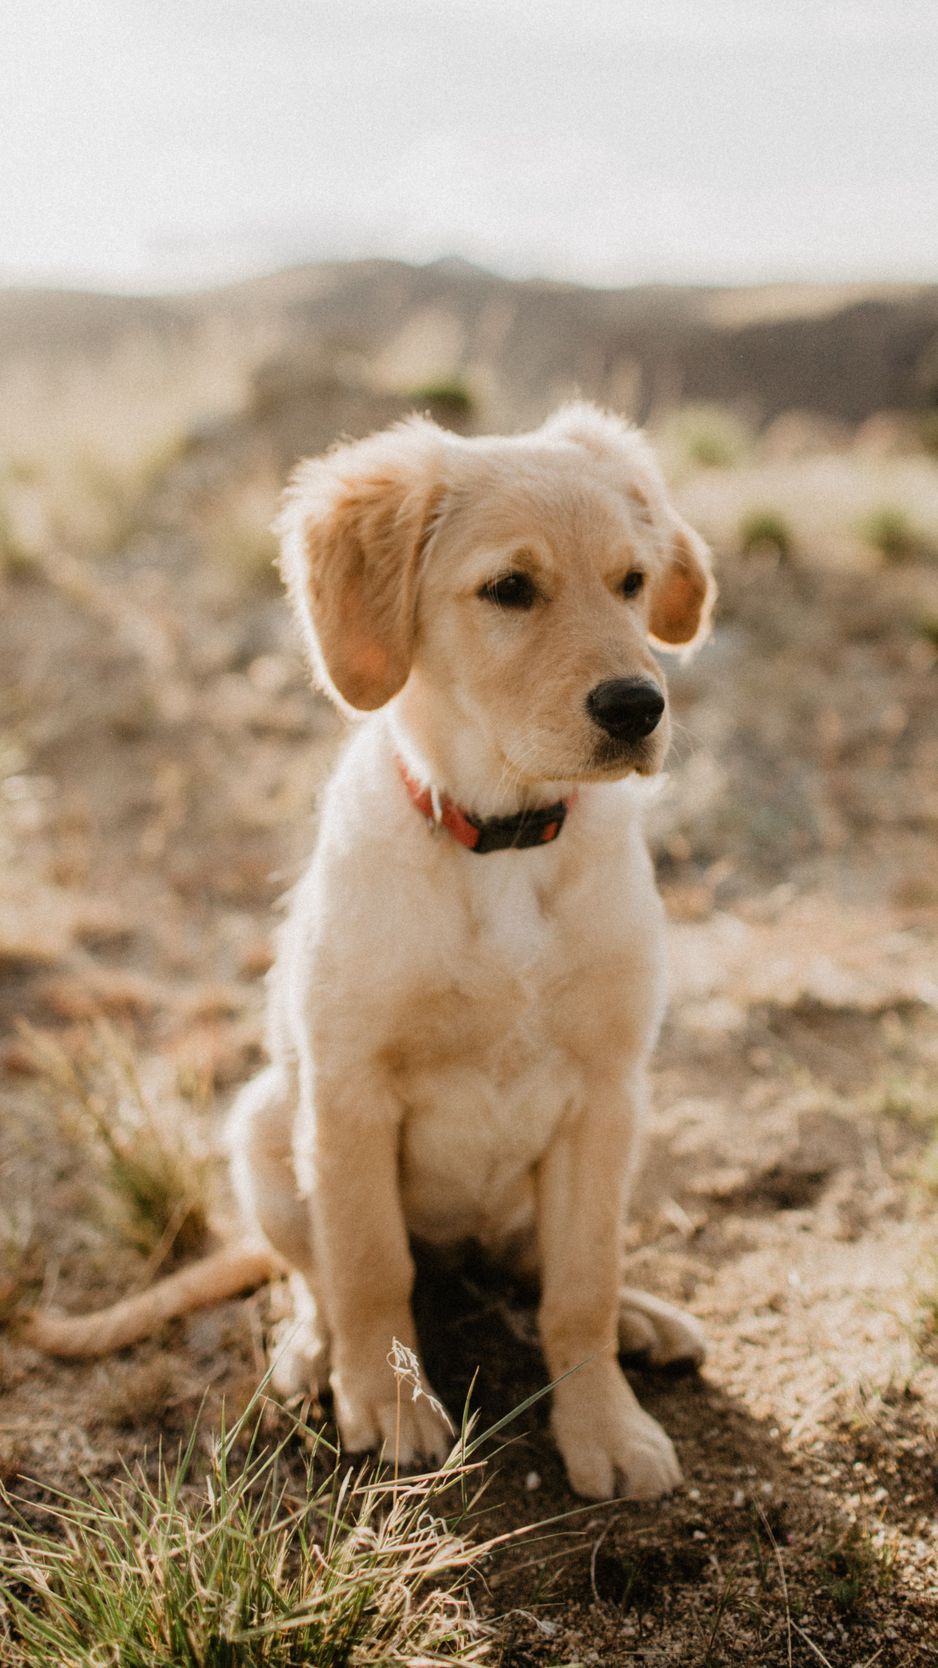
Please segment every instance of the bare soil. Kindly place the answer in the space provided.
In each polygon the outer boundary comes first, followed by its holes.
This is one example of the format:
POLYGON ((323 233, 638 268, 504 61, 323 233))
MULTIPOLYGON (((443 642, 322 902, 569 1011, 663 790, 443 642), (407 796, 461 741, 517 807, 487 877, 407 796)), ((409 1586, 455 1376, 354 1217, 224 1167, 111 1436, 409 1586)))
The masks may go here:
MULTIPOLYGON (((934 601, 934 567, 836 575, 757 561, 727 565, 715 641, 671 680, 678 725, 671 781, 651 809, 651 832, 672 923, 673 1001, 655 1065, 655 1117, 629 1229, 629 1278, 686 1304, 707 1323, 713 1347, 702 1374, 676 1378, 635 1370, 641 1398, 677 1440, 687 1487, 661 1504, 584 1507, 567 1492, 540 1402, 491 1461, 490 1526, 511 1527, 574 1511, 551 1538, 513 1544, 487 1572, 486 1608, 504 1621, 495 1659, 512 1668, 559 1663, 925 1665, 938 1661, 938 1283, 933 1228, 938 1120, 938 711, 935 650, 919 623, 934 601)), ((24 1291, 77 1310, 119 1295, 156 1271, 101 1215, 101 1162, 81 1120, 66 1112, 37 1063, 23 1020, 80 1058, 101 1018, 132 1040, 148 1090, 184 1103, 194 1125, 214 1140, 232 1090, 261 1059, 262 980, 281 899, 311 842, 317 788, 338 744, 338 723, 310 693, 281 598, 158 541, 91 566, 53 558, 0 587, 0 953, 3 1081, 0 1132, 0 1275, 10 1307, 24 1291)), ((239 1406, 260 1377, 270 1296, 264 1293, 198 1316, 113 1361, 52 1363, 0 1333, 0 1476, 28 1500, 105 1477, 186 1432, 205 1392, 239 1406)), ((487 1423, 543 1384, 531 1299, 496 1270, 422 1268, 417 1300, 431 1376, 452 1407, 471 1395, 487 1423)))

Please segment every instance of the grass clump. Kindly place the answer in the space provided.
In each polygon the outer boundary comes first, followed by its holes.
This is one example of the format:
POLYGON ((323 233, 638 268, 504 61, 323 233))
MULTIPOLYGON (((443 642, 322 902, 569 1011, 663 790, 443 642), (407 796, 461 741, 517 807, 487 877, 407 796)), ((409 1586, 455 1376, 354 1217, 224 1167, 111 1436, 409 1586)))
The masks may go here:
POLYGON ((738 540, 740 551, 745 557, 769 555, 782 562, 791 561, 794 549, 794 537, 789 523, 780 512, 771 508, 754 508, 744 515, 739 525, 738 540))
POLYGON ((348 1468, 320 1434, 301 1424, 271 1448, 262 1439, 263 1417, 255 1402, 234 1428, 213 1441, 203 1474, 198 1475, 199 1424, 174 1465, 161 1458, 154 1482, 140 1470, 106 1484, 90 1483, 87 1500, 60 1493, 42 1510, 49 1527, 34 1528, 4 1490, 0 1495, 13 1520, 5 1546, 0 1546, 0 1643, 7 1668, 86 1668, 107 1662, 135 1668, 338 1668, 343 1664, 422 1667, 490 1661, 490 1635, 475 1613, 468 1587, 474 1568, 496 1546, 493 1540, 471 1547, 462 1531, 477 1502, 478 1468, 466 1430, 440 1470, 402 1481, 371 1466, 348 1468), (305 1459, 297 1460, 295 1434, 306 1447, 305 1459))
POLYGON ((874 549, 885 563, 895 563, 909 560, 920 551, 922 541, 911 519, 905 510, 896 505, 882 505, 870 511, 860 523, 859 532, 864 541, 874 549))
POLYGON ((151 1261, 153 1270, 171 1260, 200 1254, 208 1236, 212 1162, 208 1147, 199 1141, 196 1123, 167 1094, 157 1107, 143 1083, 132 1045, 108 1024, 100 1021, 82 1046, 67 1050, 54 1036, 28 1028, 23 1030, 37 1070, 54 1097, 58 1117, 94 1156, 100 1179, 97 1199, 104 1222, 151 1261))
POLYGON ((433 380, 421 384, 409 391, 408 398, 418 407, 431 407, 443 418, 466 420, 474 415, 477 409, 477 399, 468 381, 458 374, 433 380))
POLYGON ((739 465, 750 452, 752 445, 751 433, 743 421, 727 408, 719 405, 693 404, 684 407, 674 415, 667 426, 671 443, 687 466, 704 469, 728 469, 739 465))
POLYGON ((839 1612, 847 1616, 858 1610, 866 1600, 886 1587, 890 1579, 894 1560, 894 1552, 884 1544, 877 1544, 861 1529, 853 1527, 835 1543, 826 1547, 819 1571, 820 1583, 839 1612))

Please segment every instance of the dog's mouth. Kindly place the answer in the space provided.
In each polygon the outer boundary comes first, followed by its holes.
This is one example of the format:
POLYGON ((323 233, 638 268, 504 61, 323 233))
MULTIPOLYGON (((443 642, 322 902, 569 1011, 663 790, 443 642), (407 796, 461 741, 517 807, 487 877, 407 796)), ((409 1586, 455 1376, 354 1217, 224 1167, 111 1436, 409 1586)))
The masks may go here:
POLYGON ((594 743, 590 765, 590 773, 596 772, 605 778, 611 777, 620 778, 632 773, 642 776, 654 775, 660 770, 663 760, 663 754, 656 735, 637 741, 628 742, 609 736, 605 736, 594 743))

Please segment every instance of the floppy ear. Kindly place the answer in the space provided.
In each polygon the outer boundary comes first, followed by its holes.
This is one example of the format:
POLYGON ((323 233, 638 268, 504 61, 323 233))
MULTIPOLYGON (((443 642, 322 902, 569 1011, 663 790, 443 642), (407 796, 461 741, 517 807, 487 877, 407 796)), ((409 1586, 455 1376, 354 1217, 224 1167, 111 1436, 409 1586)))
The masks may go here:
POLYGON ((420 566, 442 493, 443 436, 434 423, 418 419, 301 465, 288 492, 278 526, 281 534, 283 569, 318 680, 339 704, 364 712, 382 706, 402 688, 411 667, 420 566))
POLYGON ((669 515, 669 541, 665 550, 665 564, 652 586, 648 633, 663 648, 685 648, 699 644, 707 635, 716 594, 708 547, 694 530, 672 511, 669 515))

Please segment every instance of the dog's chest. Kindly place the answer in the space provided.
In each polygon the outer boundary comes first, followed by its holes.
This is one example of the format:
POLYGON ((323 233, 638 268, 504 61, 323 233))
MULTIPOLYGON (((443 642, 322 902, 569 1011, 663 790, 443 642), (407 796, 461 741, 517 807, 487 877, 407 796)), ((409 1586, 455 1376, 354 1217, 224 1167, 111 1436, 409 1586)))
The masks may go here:
POLYGON ((582 1073, 569 1042, 565 990, 569 970, 563 923, 531 882, 494 873, 494 867, 468 900, 458 962, 441 956, 429 981, 407 1001, 407 1026, 394 1045, 395 1076, 405 1108, 402 1143, 402 1188, 408 1220, 414 1230, 434 1240, 499 1237, 530 1183, 530 1174, 578 1089, 582 1073))

